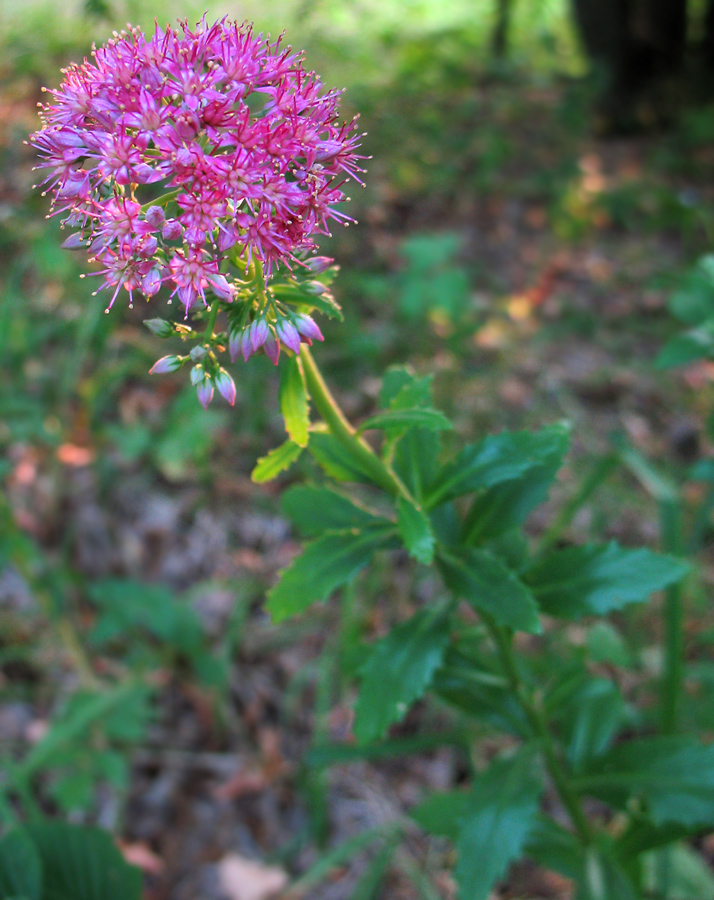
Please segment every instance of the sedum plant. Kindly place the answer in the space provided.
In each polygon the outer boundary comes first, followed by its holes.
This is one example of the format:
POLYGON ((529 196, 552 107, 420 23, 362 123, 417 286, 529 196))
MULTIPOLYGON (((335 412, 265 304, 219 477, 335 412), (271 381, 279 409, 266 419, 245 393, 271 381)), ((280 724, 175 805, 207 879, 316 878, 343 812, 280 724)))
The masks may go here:
POLYGON ((148 329, 186 349, 162 356, 150 370, 157 375, 185 368, 204 408, 217 392, 233 405, 237 390, 228 363, 263 352, 280 368, 280 404, 289 439, 258 461, 252 477, 259 483, 274 478, 307 452, 316 464, 314 481, 286 491, 284 509, 307 543, 268 594, 267 607, 276 622, 303 613, 347 584, 379 554, 409 554, 416 567, 435 567, 444 586, 439 601, 424 606, 365 649, 354 721, 355 755, 391 745, 383 740, 416 701, 429 694, 458 711, 474 765, 465 788, 428 797, 411 812, 412 822, 456 845, 455 875, 461 900, 484 900, 512 862, 526 856, 573 879, 578 900, 632 900, 645 896, 667 897, 680 869, 695 858, 682 841, 714 827, 714 749, 695 736, 680 735, 670 686, 681 689, 679 675, 667 670, 655 687, 670 698, 664 721, 632 709, 615 676, 623 657, 609 653, 617 633, 595 624, 585 649, 568 646, 566 623, 604 618, 681 581, 687 566, 674 557, 612 543, 560 547, 553 531, 536 544, 522 530, 528 516, 546 497, 568 450, 569 428, 558 422, 535 432, 501 432, 445 456, 441 440, 452 424, 432 403, 431 380, 399 367, 385 373, 378 412, 356 426, 348 422, 317 367, 310 346, 323 338, 314 315, 341 316, 332 293, 333 261, 316 255, 316 236, 347 217, 334 206, 344 200, 344 182, 361 174, 355 123, 340 123, 337 92, 326 90, 292 50, 225 19, 213 24, 121 33, 81 65, 70 67, 42 111, 43 127, 31 138, 42 159, 54 214, 74 231, 64 245, 87 250, 113 306, 118 296, 177 299, 181 318, 151 318, 148 329), (485 764, 470 737, 486 730, 506 735, 502 752, 485 764))

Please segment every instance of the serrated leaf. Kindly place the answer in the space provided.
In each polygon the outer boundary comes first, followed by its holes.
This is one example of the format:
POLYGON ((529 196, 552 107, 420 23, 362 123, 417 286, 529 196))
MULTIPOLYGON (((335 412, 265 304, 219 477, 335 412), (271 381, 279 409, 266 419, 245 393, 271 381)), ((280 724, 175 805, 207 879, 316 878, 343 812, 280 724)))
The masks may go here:
POLYGON ((126 862, 108 834, 100 829, 55 822, 41 822, 26 826, 26 830, 36 847, 42 862, 44 874, 42 900, 123 900, 140 900, 142 878, 139 870, 126 862))
POLYGON ((440 432, 431 431, 424 429, 410 429, 398 441, 394 455, 393 464, 394 470, 403 480, 415 498, 422 503, 426 488, 432 479, 437 466, 440 448, 440 432))
POLYGON ((576 900, 635 900, 639 900, 637 891, 613 853, 611 848, 606 845, 598 847, 592 846, 586 852, 583 871, 577 885, 576 900))
POLYGON ((0 900, 10 900, 10 898, 23 898, 23 900, 40 900, 42 885, 42 864, 38 853, 31 839, 23 829, 13 829, 0 840, 0 900))
POLYGON ((524 581, 531 587, 540 607, 548 614, 572 619, 588 615, 605 615, 633 603, 646 601, 652 593, 679 581, 688 572, 688 566, 683 562, 670 556, 655 553, 645 548, 626 549, 613 542, 607 545, 590 545, 553 551, 540 558, 525 574, 524 581))
POLYGON ((372 429, 377 429, 389 431, 396 430, 405 430, 409 428, 422 428, 435 431, 449 430, 453 427, 449 420, 440 412, 434 409, 421 407, 415 407, 411 409, 390 409, 370 417, 361 423, 358 428, 359 433, 372 429))
POLYGON ((300 485, 288 489, 282 496, 281 504, 284 511, 295 527, 306 537, 316 537, 328 531, 360 528, 389 523, 386 519, 371 512, 344 495, 326 487, 320 487, 308 485, 300 485))
POLYGON ((281 369, 279 396, 280 407, 290 439, 300 447, 304 448, 308 445, 309 431, 309 412, 307 392, 302 365, 299 357, 286 357, 281 369))
POLYGON ((486 550, 459 546, 439 551, 437 559, 439 568, 447 588, 457 596, 464 599, 477 611, 483 611, 501 624, 517 630, 538 633, 541 629, 538 608, 531 592, 503 562, 486 550))
POLYGON ((397 502, 397 521, 401 537, 409 554, 418 561, 429 566, 433 560, 435 543, 434 536, 432 532, 429 518, 423 510, 401 496, 397 502))
POLYGON ((522 708, 510 690, 504 678, 492 671, 479 666, 475 662, 452 650, 448 653, 444 665, 435 673, 432 688, 440 699, 495 729, 526 738, 531 737, 532 729, 522 708))
POLYGON ((543 867, 557 872, 571 879, 576 879, 581 876, 583 869, 583 854, 577 837, 546 815, 539 814, 534 825, 529 834, 524 849, 524 855, 533 860, 543 867))
POLYGON ((416 406, 431 406, 431 384, 433 376, 418 377, 409 367, 399 366, 392 366, 387 371, 384 376, 380 393, 380 405, 385 409, 394 406, 398 408, 410 408, 416 406))
POLYGON ((409 815, 421 828, 433 835, 449 838, 454 841, 458 838, 461 820, 469 805, 470 797, 469 792, 465 790, 452 790, 431 794, 410 810, 409 815))
POLYGON ((411 704, 422 696, 429 686, 435 671, 441 664, 449 638, 448 620, 439 612, 424 610, 414 615, 411 619, 397 626, 374 646, 362 671, 362 681, 356 708, 354 732, 359 743, 365 744, 383 737, 389 726, 403 718, 411 704))
POLYGON ((465 518, 463 529, 463 543, 476 544, 496 539, 513 528, 522 524, 533 509, 544 501, 561 465, 569 444, 569 433, 564 429, 555 435, 550 453, 534 461, 522 477, 494 485, 475 497, 465 518))
POLYGON ((573 769, 577 771, 589 760, 600 755, 608 749, 622 724, 626 713, 626 705, 618 688, 614 683, 605 679, 588 679, 581 689, 575 692, 563 711, 566 728, 566 755, 573 769))
POLYGON ((315 602, 327 599, 334 590, 348 582, 369 562, 376 550, 390 546, 394 533, 392 525, 361 530, 331 532, 307 544, 302 554, 280 573, 280 581, 269 591, 266 607, 274 621, 281 621, 291 616, 302 612, 315 602))
POLYGON ((454 461, 443 466, 434 479, 425 498, 426 506, 432 508, 458 496, 518 478, 536 465, 547 463, 558 450, 569 430, 566 425, 556 424, 534 432, 506 432, 486 438, 478 444, 465 447, 454 461))
POLYGON ((587 774, 575 781, 580 790, 597 796, 617 808, 625 807, 633 795, 638 795, 646 801, 650 819, 656 825, 675 823, 688 827, 714 825, 714 745, 704 745, 687 737, 663 736, 630 740, 615 747, 588 767, 587 774))
POLYGON ((714 900, 714 876, 710 868, 696 852, 684 844, 679 844, 655 853, 649 853, 643 858, 644 886, 651 896, 665 896, 670 900, 714 900))
POLYGON ((291 466, 302 454, 303 448, 290 439, 283 444, 269 452, 266 456, 259 458, 256 465, 251 474, 251 480, 255 483, 265 483, 271 481, 279 474, 291 466))
POLYGON ((542 780, 536 766, 536 753, 531 747, 524 747, 511 758, 492 763, 486 771, 475 779, 469 795, 469 801, 461 819, 457 843, 458 859, 455 874, 460 900, 487 900, 493 885, 505 874, 510 863, 521 856, 530 832, 535 825, 542 788, 542 780))
POLYGON ((352 456, 339 440, 331 434, 313 430, 308 446, 308 451, 325 472, 329 476, 338 481, 372 483, 371 474, 360 468, 352 456))

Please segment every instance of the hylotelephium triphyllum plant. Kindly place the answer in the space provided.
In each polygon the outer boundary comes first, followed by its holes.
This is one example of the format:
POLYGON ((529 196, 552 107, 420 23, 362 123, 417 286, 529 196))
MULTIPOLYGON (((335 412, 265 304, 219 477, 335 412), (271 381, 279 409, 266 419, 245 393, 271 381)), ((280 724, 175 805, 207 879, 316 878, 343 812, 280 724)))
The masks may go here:
MULTIPOLYGON (((269 593, 268 607, 275 620, 302 612, 350 581, 378 552, 405 549, 419 565, 438 567, 445 589, 441 601, 421 609, 366 649, 354 727, 356 755, 385 734, 427 692, 461 712, 460 740, 472 762, 469 788, 429 797, 410 814, 425 830, 454 839, 459 854, 455 872, 461 900, 484 900, 512 861, 527 856, 573 879, 577 900, 632 900, 645 895, 667 897, 668 885, 690 852, 680 841, 714 825, 714 748, 681 734, 671 705, 658 735, 655 718, 632 710, 615 677, 606 677, 585 649, 568 647, 557 621, 606 616, 681 580, 687 567, 674 558, 614 544, 559 548, 553 531, 536 546, 523 532, 524 519, 548 494, 568 447, 568 428, 558 423, 534 432, 505 432, 465 447, 454 459, 442 459, 440 437, 452 424, 432 405, 429 380, 400 367, 387 372, 381 394, 382 410, 354 429, 328 389, 308 348, 323 337, 311 314, 341 315, 329 289, 332 260, 314 256, 315 236, 346 216, 335 209, 348 176, 359 180, 356 123, 340 124, 337 92, 328 92, 293 52, 225 19, 213 25, 159 29, 149 38, 133 28, 94 52, 94 61, 71 67, 43 113, 44 126, 32 139, 50 173, 44 183, 53 194, 52 210, 76 231, 65 245, 88 248, 111 295, 110 308, 119 294, 176 297, 185 313, 205 320, 203 329, 158 318, 146 323, 154 334, 194 342, 189 354, 162 357, 151 371, 171 373, 191 361, 191 381, 206 407, 217 390, 232 404, 236 387, 220 358, 264 352, 281 368, 280 402, 289 439, 257 463, 254 480, 274 478, 307 448, 327 478, 286 492, 284 509, 309 542, 269 593), (506 750, 486 765, 476 740, 485 728, 507 733, 506 750), (540 653, 516 650, 517 634, 543 635, 540 653), (366 429, 383 433, 379 452, 362 438, 366 429), (665 865, 651 865, 652 856, 671 844, 665 865), (361 483, 349 494, 333 483, 361 483), (323 422, 311 422, 310 402, 323 422)), ((680 659, 657 686, 669 696, 681 687, 680 659)))

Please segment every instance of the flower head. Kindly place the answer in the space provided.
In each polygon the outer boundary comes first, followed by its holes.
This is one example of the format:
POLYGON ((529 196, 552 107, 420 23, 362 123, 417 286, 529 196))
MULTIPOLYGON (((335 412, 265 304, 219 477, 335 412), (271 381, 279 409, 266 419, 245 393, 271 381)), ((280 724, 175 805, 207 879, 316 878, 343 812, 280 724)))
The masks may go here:
MULTIPOLYGON (((207 290, 229 304, 236 293, 221 267, 228 253, 259 261, 267 281, 276 265, 302 260, 315 249, 315 234, 328 232, 329 219, 345 220, 332 206, 345 199, 341 188, 347 177, 359 178, 356 125, 338 121, 339 92, 326 92, 315 75, 304 70, 300 56, 242 25, 223 19, 209 26, 204 19, 194 30, 185 22, 177 29, 156 27, 151 37, 131 28, 92 53, 95 59, 66 69, 63 83, 42 108, 43 128, 31 137, 48 173, 43 183, 54 195, 52 210, 80 232, 69 246, 87 245, 113 295, 110 307, 121 289, 151 297, 166 285, 188 311, 196 304, 208 305, 207 290)), ((320 334, 288 323, 277 329, 277 338, 292 349, 320 334)), ((255 342, 277 354, 276 334, 259 326, 248 346, 255 352, 255 342)), ((316 258, 314 272, 318 273, 325 258, 316 258)), ((203 399, 210 399, 206 384, 203 399)))

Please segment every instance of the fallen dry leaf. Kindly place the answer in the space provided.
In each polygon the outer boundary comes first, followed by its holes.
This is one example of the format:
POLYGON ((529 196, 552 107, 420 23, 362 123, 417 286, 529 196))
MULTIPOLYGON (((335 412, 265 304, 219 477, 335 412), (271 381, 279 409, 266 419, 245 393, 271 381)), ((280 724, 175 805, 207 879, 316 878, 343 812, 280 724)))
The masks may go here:
POLYGON ((286 887, 288 883, 288 876, 281 868, 265 865, 259 862, 242 857, 236 854, 232 854, 225 857, 219 864, 219 876, 222 889, 230 900, 268 900, 286 887))

